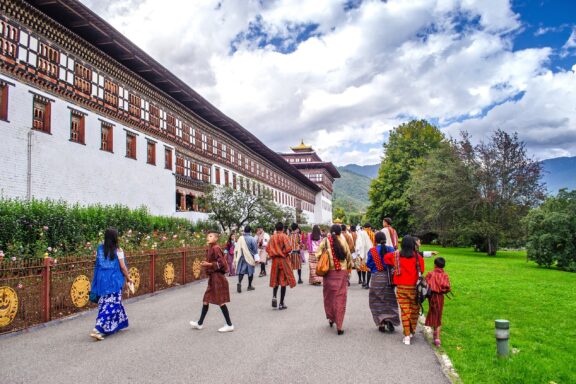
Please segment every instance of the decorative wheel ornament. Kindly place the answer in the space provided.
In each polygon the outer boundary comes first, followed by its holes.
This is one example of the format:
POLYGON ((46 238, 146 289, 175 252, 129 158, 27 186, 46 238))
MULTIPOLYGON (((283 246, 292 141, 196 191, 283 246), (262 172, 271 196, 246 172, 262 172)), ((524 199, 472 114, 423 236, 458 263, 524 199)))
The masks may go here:
POLYGON ((140 282, 140 274, 137 268, 135 267, 131 267, 129 270, 129 276, 132 281, 133 281, 134 285, 134 292, 135 294, 138 290, 140 282))
POLYGON ((192 268, 195 279, 197 279, 200 277, 201 271, 201 262, 199 259, 195 259, 192 268))
POLYGON ((0 289, 0 328, 9 325, 13 321, 16 316, 18 309, 18 297, 16 292, 10 287, 6 286, 2 286, 0 289))
POLYGON ((170 285, 173 283, 174 279, 175 272, 174 267, 172 262, 168 262, 165 266, 164 271, 164 279, 167 284, 170 285))
POLYGON ((89 300, 89 292, 91 288, 91 283, 87 276, 83 275, 78 275, 75 279, 72 284, 70 292, 71 298, 73 303, 76 307, 81 308, 88 304, 89 300))

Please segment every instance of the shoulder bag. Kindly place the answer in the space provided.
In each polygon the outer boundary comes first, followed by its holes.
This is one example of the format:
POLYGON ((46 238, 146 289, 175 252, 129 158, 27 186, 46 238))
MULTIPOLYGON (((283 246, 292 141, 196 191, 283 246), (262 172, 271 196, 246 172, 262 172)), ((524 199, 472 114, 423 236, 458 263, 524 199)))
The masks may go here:
POLYGON ((324 276, 329 270, 329 254, 328 247, 330 246, 327 237, 324 241, 326 242, 326 245, 317 263, 316 270, 316 274, 319 276, 324 276))

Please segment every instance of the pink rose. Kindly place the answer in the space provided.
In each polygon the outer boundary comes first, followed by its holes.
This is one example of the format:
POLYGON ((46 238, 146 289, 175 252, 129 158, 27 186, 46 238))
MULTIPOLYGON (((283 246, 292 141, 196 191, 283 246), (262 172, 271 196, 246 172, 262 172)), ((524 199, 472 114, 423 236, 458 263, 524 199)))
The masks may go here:
POLYGON ((16 257, 14 256, 12 257, 11 258, 12 261, 16 261, 16 257))
POLYGON ((43 230, 46 231, 50 228, 47 226, 43 226, 43 230))
POLYGON ((23 288, 23 284, 22 283, 18 283, 17 287, 18 289, 22 289, 23 288))
POLYGON ((4 250, 0 250, 0 258, 3 258, 5 255, 3 251, 4 250))
POLYGON ((47 248, 48 252, 52 252, 52 247, 49 247, 47 248))
POLYGON ((174 239, 175 239, 179 236, 176 234, 171 237, 174 239))

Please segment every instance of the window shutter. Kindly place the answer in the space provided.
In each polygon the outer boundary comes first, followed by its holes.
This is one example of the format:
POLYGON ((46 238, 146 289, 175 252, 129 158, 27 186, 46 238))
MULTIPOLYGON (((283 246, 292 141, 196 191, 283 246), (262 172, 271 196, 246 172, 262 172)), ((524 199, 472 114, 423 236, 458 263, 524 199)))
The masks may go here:
POLYGON ((47 101, 45 106, 44 123, 44 131, 47 133, 51 133, 51 102, 47 101))

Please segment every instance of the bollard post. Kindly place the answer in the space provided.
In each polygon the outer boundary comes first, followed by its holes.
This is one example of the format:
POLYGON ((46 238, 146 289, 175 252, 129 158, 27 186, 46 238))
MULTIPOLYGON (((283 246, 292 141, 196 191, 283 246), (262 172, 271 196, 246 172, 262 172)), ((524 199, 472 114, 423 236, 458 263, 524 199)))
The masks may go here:
POLYGON ((509 342, 510 330, 509 332, 510 325, 508 320, 495 320, 495 334, 497 346, 497 353, 498 357, 505 358, 509 357, 509 342))

